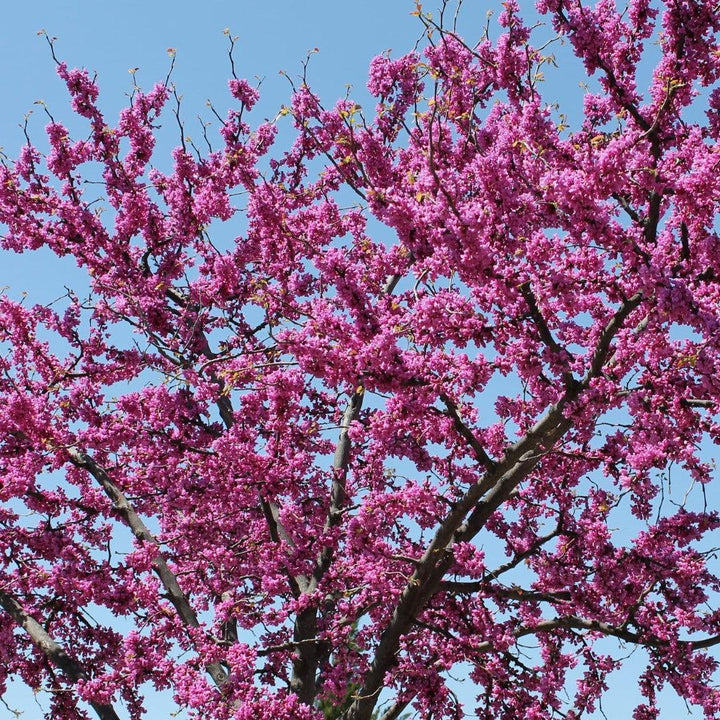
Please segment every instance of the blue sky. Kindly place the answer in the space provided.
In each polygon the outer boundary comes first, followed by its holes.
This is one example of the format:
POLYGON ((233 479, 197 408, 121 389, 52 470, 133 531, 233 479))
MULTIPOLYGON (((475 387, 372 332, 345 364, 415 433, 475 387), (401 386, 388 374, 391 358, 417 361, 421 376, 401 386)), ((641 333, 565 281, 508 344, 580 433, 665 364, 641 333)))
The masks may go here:
MULTIPOLYGON (((305 3, 288 0, 208 0, 202 5, 184 0, 29 0, 4 4, 0 39, 0 146, 12 158, 25 139, 19 126, 31 109, 30 133, 40 141, 46 120, 36 101, 43 100, 56 118, 62 121, 70 117, 63 85, 54 73, 54 64, 44 39, 36 34, 42 29, 56 38, 57 55, 71 66, 83 66, 98 73, 103 107, 111 119, 123 107, 133 84, 128 70, 137 66, 136 81, 146 89, 165 78, 169 65, 168 48, 175 48, 177 56, 174 80, 181 94, 190 135, 196 114, 207 114, 206 99, 225 107, 228 70, 226 28, 239 38, 236 58, 238 74, 250 78, 263 77, 262 100, 255 119, 273 115, 288 98, 289 87, 280 70, 296 76, 309 49, 319 48, 310 65, 310 81, 327 106, 345 94, 347 84, 353 85, 362 102, 367 65, 375 54, 389 49, 398 55, 412 48, 422 29, 411 15, 413 0, 365 0, 361 3, 346 3, 336 0, 315 0, 305 3)), ((0 286, 12 285, 11 294, 27 289, 32 297, 45 300, 62 292, 62 284, 73 282, 73 264, 47 265, 48 256, 41 253, 19 257, 1 256, 0 286)), ((630 720, 636 675, 631 671, 613 674, 614 693, 605 706, 608 718, 630 720)), ((583 76, 576 66, 571 71, 564 67, 554 75, 547 99, 566 103, 571 114, 577 112, 578 82, 583 76)), ((487 9, 500 3, 466 0, 462 23, 470 35, 480 36, 487 9)), ((31 694, 14 689, 9 695, 10 705, 24 711, 23 720, 34 720, 41 716, 31 694)), ((684 706, 668 693, 662 720, 687 717, 684 706)), ((164 719, 173 708, 161 699, 155 705, 153 716, 164 719)), ((7 712, 0 705, 0 719, 7 712)), ((435 3, 425 0, 427 10, 435 3)))

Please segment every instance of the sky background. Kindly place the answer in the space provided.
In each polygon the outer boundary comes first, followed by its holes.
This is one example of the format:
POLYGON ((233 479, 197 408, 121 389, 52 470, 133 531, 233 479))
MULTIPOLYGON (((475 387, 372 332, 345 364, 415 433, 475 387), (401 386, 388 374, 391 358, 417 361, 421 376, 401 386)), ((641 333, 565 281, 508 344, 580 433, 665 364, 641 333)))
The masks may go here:
MULTIPOLYGON (((304 3, 287 0, 206 0, 205 4, 162 0, 29 0, 4 4, 0 38, 0 145, 7 156, 14 157, 25 140, 21 125, 30 110, 29 129, 32 138, 41 142, 47 118, 37 101, 41 99, 58 121, 68 122, 71 117, 63 84, 57 77, 48 47, 39 30, 56 37, 57 56, 72 66, 84 66, 98 74, 103 108, 111 121, 125 104, 133 83, 129 70, 137 67, 136 80, 145 90, 164 80, 170 64, 168 48, 176 49, 175 83, 182 97, 187 134, 201 139, 197 114, 209 117, 206 101, 210 99, 219 109, 227 106, 226 82, 229 75, 225 27, 238 37, 236 59, 238 75, 251 79, 262 76, 262 101, 251 117, 257 122, 274 115, 289 96, 289 83, 280 73, 297 76, 307 52, 315 47, 309 74, 310 83, 326 105, 331 105, 353 85, 352 95, 362 103, 369 99, 364 88, 368 63, 373 56, 388 49, 396 56, 412 48, 422 32, 419 22, 409 14, 415 9, 413 0, 365 0, 361 3, 321 0, 304 3)), ((0 255, 0 287, 7 285, 12 296, 26 290, 34 301, 45 302, 62 293, 62 286, 78 281, 77 269, 40 252, 21 256, 0 255)), ((583 74, 578 64, 567 66, 567 49, 557 48, 560 70, 551 72, 544 93, 548 101, 559 102, 572 121, 578 118, 583 74)), ((613 689, 604 707, 611 720, 630 720, 637 694, 635 686, 637 662, 631 662, 627 671, 611 675, 613 689)), ((489 8, 499 9, 501 3, 466 0, 460 25, 469 40, 480 37, 489 8)), ((22 720, 35 720, 42 715, 30 692, 13 686, 7 697, 10 707, 23 711, 22 720)), ((671 693, 664 694, 662 720, 693 717, 671 693)), ((149 717, 165 720, 175 708, 163 698, 157 698, 149 704, 149 717)), ((13 715, 0 704, 0 720, 13 715)), ((425 0, 425 10, 434 9, 435 1, 425 0)), ((470 701, 473 691, 468 688, 463 698, 470 701)), ((531 10, 529 1, 520 4, 531 10)))

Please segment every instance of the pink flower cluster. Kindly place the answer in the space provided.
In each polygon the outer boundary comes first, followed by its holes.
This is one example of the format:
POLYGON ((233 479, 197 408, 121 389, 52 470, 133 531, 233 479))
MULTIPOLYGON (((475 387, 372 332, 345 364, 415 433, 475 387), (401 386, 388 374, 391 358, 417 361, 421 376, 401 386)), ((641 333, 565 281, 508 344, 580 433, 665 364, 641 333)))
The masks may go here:
POLYGON ((51 717, 69 720, 91 709, 103 720, 145 717, 145 693, 166 690, 195 718, 295 720, 397 718, 407 709, 422 718, 579 718, 597 708, 631 644, 647 649, 636 720, 657 717, 658 691, 667 685, 711 719, 720 715, 714 646, 720 643, 719 575, 714 553, 720 521, 712 496, 712 445, 720 443, 720 241, 717 218, 720 201, 720 16, 711 0, 587 4, 546 0, 537 4, 592 78, 578 127, 566 127, 539 80, 546 52, 514 1, 503 2, 498 34, 471 45, 418 9, 431 39, 424 50, 372 61, 368 87, 378 103, 371 111, 346 98, 328 110, 304 83, 274 122, 249 122, 259 91, 234 77, 217 150, 175 149, 171 163, 153 165, 168 87, 136 92, 116 123, 104 117, 89 73, 59 65, 74 112, 90 124, 84 139, 75 140, 62 122, 47 125, 48 152, 27 145, 13 164, 0 165, 0 243, 7 253, 47 249, 86 270, 90 294, 71 291, 50 308, 0 295, 0 691, 12 677, 51 690, 51 717), (475 690, 457 699, 456 673, 466 673, 475 690), (276 147, 284 114, 293 134, 289 148, 276 147), (646 88, 638 68, 650 58, 656 67, 646 88))

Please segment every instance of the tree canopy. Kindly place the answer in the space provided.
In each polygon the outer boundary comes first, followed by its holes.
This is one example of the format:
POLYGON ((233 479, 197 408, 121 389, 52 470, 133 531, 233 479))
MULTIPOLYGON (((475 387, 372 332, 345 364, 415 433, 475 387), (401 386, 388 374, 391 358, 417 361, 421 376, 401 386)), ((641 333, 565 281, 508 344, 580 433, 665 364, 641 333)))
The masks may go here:
POLYGON ((720 242, 717 219, 720 196, 720 13, 715 0, 539 1, 540 26, 507 0, 476 42, 459 37, 448 5, 437 18, 416 6, 425 39, 412 53, 373 59, 367 84, 376 106, 363 108, 349 96, 326 107, 303 75, 275 119, 252 119, 259 89, 237 75, 231 49, 230 109, 198 145, 187 139, 171 78, 146 92, 137 86, 117 121, 104 117, 94 76, 56 61, 72 104, 71 124, 50 117, 45 142, 28 144, 0 167, 0 243, 7 253, 44 249, 75 259, 88 281, 48 306, 0 295, 0 691, 11 678, 50 691, 52 718, 140 719, 145 694, 167 689, 190 716, 210 720, 394 720, 398 718, 577 719, 593 712, 632 647, 646 651, 635 720, 657 718, 657 693, 667 685, 711 719, 720 715, 714 646, 720 643, 720 586, 714 543, 720 530, 711 447, 720 440, 720 242), (572 124, 544 90, 542 75, 560 41, 588 75, 580 123, 572 124), (169 160, 154 150, 160 127, 180 123, 180 143, 169 160), (468 697, 457 697, 457 675, 473 685, 468 697))

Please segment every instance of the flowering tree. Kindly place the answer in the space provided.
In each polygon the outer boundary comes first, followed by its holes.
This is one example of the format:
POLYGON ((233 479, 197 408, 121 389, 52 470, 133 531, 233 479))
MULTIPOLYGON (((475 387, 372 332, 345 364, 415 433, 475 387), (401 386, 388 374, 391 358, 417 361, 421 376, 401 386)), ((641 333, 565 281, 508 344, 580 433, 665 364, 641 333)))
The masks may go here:
POLYGON ((177 703, 198 718, 393 720, 408 712, 424 718, 577 718, 594 710, 629 646, 645 648, 637 720, 657 717, 656 692, 667 684, 713 719, 720 713, 711 647, 720 642, 719 580, 710 566, 720 516, 710 507, 708 441, 720 441, 716 410, 720 399, 720 242, 715 223, 720 194, 720 14, 714 0, 630 0, 626 9, 604 0, 589 8, 570 0, 539 1, 546 25, 531 31, 512 0, 475 45, 417 7, 427 35, 423 51, 372 61, 368 87, 378 102, 371 113, 346 98, 327 110, 304 81, 274 121, 248 124, 258 91, 234 74, 228 85, 235 105, 221 121, 219 147, 201 152, 184 140, 167 170, 152 156, 159 118, 173 93, 167 82, 146 93, 137 88, 115 126, 101 113, 95 79, 57 63, 76 113, 90 128, 80 140, 54 119, 47 127, 48 150, 30 144, 0 168, 0 220, 7 252, 43 248, 74 257, 90 283, 47 307, 0 297, 0 683, 14 677, 51 692, 52 718, 141 718, 145 690, 171 689, 177 703), (551 60, 534 39, 554 28, 590 77, 581 125, 569 128, 543 94, 540 67, 551 60), (450 679, 453 668, 473 682, 477 701, 463 710, 450 679), (295 128, 289 150, 274 150, 282 122, 295 128), (648 56, 657 62, 644 87, 640 79, 648 56))

